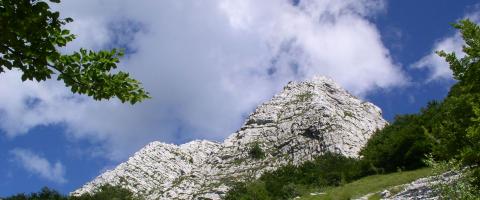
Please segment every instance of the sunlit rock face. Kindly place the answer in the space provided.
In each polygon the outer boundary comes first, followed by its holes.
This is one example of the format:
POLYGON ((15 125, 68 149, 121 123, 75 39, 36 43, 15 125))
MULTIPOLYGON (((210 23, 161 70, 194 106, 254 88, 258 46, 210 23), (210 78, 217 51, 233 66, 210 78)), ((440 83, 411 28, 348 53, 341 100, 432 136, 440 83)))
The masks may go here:
POLYGON ((259 177, 263 173, 288 164, 300 164, 326 152, 335 152, 350 157, 357 157, 360 150, 375 131, 384 127, 388 123, 381 117, 381 110, 371 103, 363 101, 355 97, 337 85, 333 80, 323 77, 315 77, 311 80, 303 82, 291 82, 285 86, 283 90, 269 101, 257 107, 239 130, 231 135, 222 143, 200 140, 190 142, 179 146, 157 142, 152 142, 129 158, 127 162, 121 164, 113 170, 105 172, 73 193, 75 195, 93 191, 98 187, 104 184, 120 185, 148 199, 219 199, 228 191, 230 183, 259 177), (255 144, 259 145, 265 155, 263 158, 253 158, 249 152, 255 144))

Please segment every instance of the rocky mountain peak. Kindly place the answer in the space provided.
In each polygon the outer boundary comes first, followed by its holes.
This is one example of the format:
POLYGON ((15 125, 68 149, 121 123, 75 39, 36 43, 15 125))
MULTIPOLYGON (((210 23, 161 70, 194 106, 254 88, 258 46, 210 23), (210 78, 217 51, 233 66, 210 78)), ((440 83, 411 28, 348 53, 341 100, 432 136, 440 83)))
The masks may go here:
POLYGON ((124 186, 137 194, 145 196, 150 199, 219 199, 227 191, 232 180, 238 181, 256 178, 266 171, 274 170, 288 164, 300 164, 326 152, 335 152, 351 157, 357 157, 360 150, 375 131, 384 127, 388 123, 381 117, 381 110, 371 103, 362 101, 347 92, 329 78, 318 76, 308 81, 300 82, 290 82, 282 90, 270 100, 260 105, 246 120, 243 126, 236 132, 231 135, 222 143, 200 140, 193 141, 179 146, 157 142, 152 142, 135 154, 126 162, 119 165, 113 170, 105 172, 73 193, 78 194, 94 191, 98 187, 106 183, 124 186), (260 147, 265 157, 259 158, 252 157, 251 150, 254 145, 260 147))

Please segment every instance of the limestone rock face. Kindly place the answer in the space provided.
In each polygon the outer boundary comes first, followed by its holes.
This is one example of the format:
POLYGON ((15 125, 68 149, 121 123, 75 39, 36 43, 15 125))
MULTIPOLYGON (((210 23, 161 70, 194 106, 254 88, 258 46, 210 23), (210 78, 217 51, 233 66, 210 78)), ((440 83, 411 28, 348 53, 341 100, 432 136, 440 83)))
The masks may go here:
POLYGON ((375 131, 384 127, 388 123, 381 117, 381 110, 371 103, 356 98, 340 87, 333 80, 323 77, 316 77, 309 81, 301 82, 291 82, 285 86, 283 90, 269 101, 257 107, 239 130, 231 135, 222 143, 200 140, 190 142, 179 146, 154 141, 136 153, 126 162, 119 165, 113 170, 106 172, 72 193, 76 195, 93 191, 98 187, 104 184, 120 185, 131 190, 136 194, 144 196, 148 199, 219 199, 228 191, 230 183, 259 177, 263 173, 288 164, 300 164, 326 152, 335 152, 350 157, 357 157, 360 150, 375 131), (249 153, 254 144, 259 145, 265 154, 264 158, 253 158, 249 153))

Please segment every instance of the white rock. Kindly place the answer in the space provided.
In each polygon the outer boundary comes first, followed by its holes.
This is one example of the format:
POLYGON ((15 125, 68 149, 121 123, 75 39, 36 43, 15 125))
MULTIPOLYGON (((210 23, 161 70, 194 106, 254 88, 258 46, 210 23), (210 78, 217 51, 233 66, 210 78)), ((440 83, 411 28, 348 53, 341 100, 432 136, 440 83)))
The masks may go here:
POLYGON ((382 198, 386 198, 391 196, 391 192, 389 190, 385 190, 380 193, 380 194, 382 198))
POLYGON ((459 179, 462 175, 462 173, 458 171, 449 171, 442 174, 418 179, 410 183, 405 185, 405 187, 403 191, 391 197, 385 198, 385 200, 395 200, 412 199, 416 199, 435 200, 442 199, 438 190, 437 185, 442 184, 454 184, 453 182, 459 179))

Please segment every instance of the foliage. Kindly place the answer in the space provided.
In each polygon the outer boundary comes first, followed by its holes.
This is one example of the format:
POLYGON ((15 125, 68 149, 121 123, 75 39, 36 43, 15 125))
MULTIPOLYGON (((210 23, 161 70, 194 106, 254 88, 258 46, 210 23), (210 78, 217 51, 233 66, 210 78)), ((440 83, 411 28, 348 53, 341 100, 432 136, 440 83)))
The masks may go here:
POLYGON ((361 163, 357 160, 352 158, 348 158, 338 154, 331 153, 327 153, 324 155, 320 156, 312 161, 308 161, 299 166, 289 165, 280 168, 274 171, 263 174, 259 180, 247 183, 236 183, 227 194, 228 199, 257 199, 255 198, 248 198, 257 195, 264 195, 266 190, 268 195, 266 199, 291 199, 291 198, 299 195, 303 191, 310 187, 318 187, 337 186, 351 181, 362 176, 361 163))
POLYGON ((423 109, 419 114, 403 115, 396 117, 394 122, 383 129, 376 132, 369 140, 360 153, 364 161, 370 166, 370 170, 376 173, 393 172, 400 169, 405 170, 411 170, 426 166, 424 163, 425 155, 431 152, 432 146, 432 138, 426 132, 434 127, 433 122, 438 116, 438 112, 440 108, 440 104, 436 102, 430 102, 427 107, 423 109))
POLYGON ((134 196, 132 192, 128 190, 118 186, 104 185, 99 188, 94 194, 84 194, 80 196, 65 196, 54 190, 50 189, 46 187, 42 188, 40 192, 34 193, 28 195, 24 194, 20 194, 14 195, 10 197, 4 198, 4 200, 140 200, 141 198, 134 196))
POLYGON ((473 164, 479 165, 480 163, 480 105, 477 105, 473 107, 473 108, 475 115, 476 116, 472 118, 473 125, 467 128, 467 138, 470 144, 463 149, 462 154, 461 156, 464 162, 464 163, 473 164))
POLYGON ((272 199, 268 193, 266 189, 265 184, 263 181, 253 181, 255 182, 247 183, 236 183, 232 188, 227 194, 224 199, 227 200, 268 200, 272 199))
POLYGON ((371 138, 361 154, 375 168, 387 171, 393 171, 397 168, 414 169, 422 166, 423 155, 430 153, 438 160, 445 160, 456 159, 460 160, 466 165, 480 165, 480 38, 480 27, 468 20, 463 20, 453 26, 459 29, 465 42, 463 50, 466 55, 462 58, 457 58, 455 53, 446 53, 442 51, 436 52, 449 63, 455 79, 459 81, 451 88, 448 95, 442 102, 430 104, 418 114, 401 116, 397 117, 393 124, 378 132, 371 138))
POLYGON ((433 133, 439 139, 434 153, 448 156, 444 159, 457 158, 467 165, 480 164, 480 124, 480 49, 480 27, 476 24, 468 20, 462 20, 453 26, 460 31, 465 44, 462 49, 465 54, 464 58, 459 58, 453 53, 446 53, 443 51, 436 52, 448 62, 455 78, 458 82, 451 89, 447 98, 445 99, 443 113, 446 116, 438 124, 439 130, 433 133))
MULTIPOLYGON (((73 21, 71 18, 60 19, 60 13, 50 10, 49 3, 39 0, 1 0, 0 5, 0 36, 0 73, 10 70, 17 70, 22 73, 21 80, 28 80, 44 81, 56 75, 57 80, 63 81, 67 87, 70 87, 72 92, 91 96, 96 100, 109 99, 115 96, 123 102, 129 102, 133 104, 149 97, 147 92, 142 88, 140 82, 131 78, 128 73, 122 72, 112 73, 123 55, 123 51, 115 49, 108 51, 96 51, 81 49, 70 54, 63 54, 58 50, 76 38, 71 32, 61 26, 73 21)), ((59 3, 61 0, 49 0, 50 3, 59 3)))
POLYGON ((477 84, 480 82, 480 65, 479 61, 480 57, 480 27, 476 24, 472 22, 468 20, 462 20, 458 23, 453 25, 455 28, 459 30, 465 43, 463 47, 463 51, 466 55, 462 58, 458 58, 454 52, 448 53, 442 51, 436 52, 442 57, 444 57, 447 62, 448 62, 453 73, 454 78, 459 81, 458 85, 462 86, 462 92, 469 93, 476 93, 480 92, 480 85, 477 84))
POLYGON ((446 171, 454 171, 461 172, 461 176, 457 179, 450 182, 444 182, 439 184, 435 186, 440 193, 442 198, 449 199, 471 200, 480 198, 480 167, 464 167, 460 161, 453 159, 446 161, 435 161, 431 155, 426 161, 427 164, 432 167, 434 174, 440 174, 446 171))
MULTIPOLYGON (((467 136, 467 128, 473 124, 471 119, 474 115, 472 105, 469 103, 471 95, 469 94, 463 94, 465 95, 449 96, 444 100, 438 113, 441 117, 434 121, 434 125, 428 133, 430 135, 434 138, 434 142, 432 144, 432 152, 437 159, 444 160, 457 158, 461 153, 462 149, 472 145, 467 136)), ((455 86, 450 92, 455 92, 455 86)))
POLYGON ((20 194, 14 195, 10 197, 4 198, 4 200, 66 200, 67 198, 56 191, 48 188, 47 187, 43 187, 40 192, 36 193, 33 193, 29 195, 24 194, 20 194))
POLYGON ((442 116, 441 120, 437 121, 436 128, 431 131, 436 140, 433 147, 433 154, 441 161, 432 162, 438 169, 438 166, 455 170, 460 170, 466 166, 472 167, 462 171, 462 176, 457 180, 452 183, 440 184, 441 195, 446 198, 465 199, 477 199, 480 195, 480 168, 478 167, 480 163, 480 54, 480 27, 469 20, 463 20, 453 26, 459 30, 466 44, 462 47, 465 54, 464 58, 457 58, 455 53, 446 53, 443 51, 436 52, 448 62, 455 78, 458 82, 452 87, 447 97, 443 103, 441 112, 442 116))
POLYGON ((264 152, 260 146, 259 143, 255 142, 250 148, 248 154, 249 152, 249 156, 254 159, 261 159, 265 157, 265 153, 264 152))
POLYGON ((298 101, 300 102, 304 102, 310 100, 311 100, 314 95, 312 92, 309 91, 301 94, 296 95, 298 101))
MULTIPOLYGON (((465 56, 458 59, 454 53, 446 53, 442 51, 436 52, 449 63, 454 77, 458 82, 451 88, 448 95, 442 102, 430 104, 418 114, 401 116, 397 118, 393 124, 378 132, 370 139, 367 145, 362 151, 365 161, 376 167, 392 172, 397 167, 411 169, 421 167, 422 156, 431 152, 431 160, 437 160, 444 168, 457 169, 467 166, 478 166, 480 162, 480 61, 480 27, 468 20, 463 20, 453 26, 459 29, 465 42, 463 49, 465 56)), ((464 176, 453 184, 446 184, 441 189, 445 197, 452 197, 464 199, 471 199, 478 196, 479 182, 478 173, 478 169, 465 171, 464 176)))

